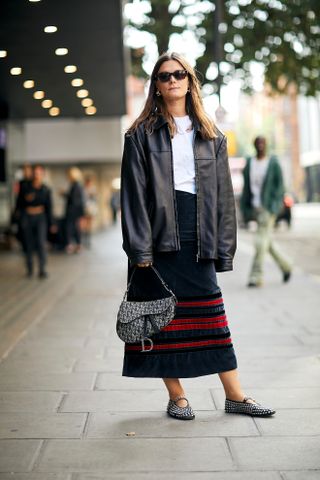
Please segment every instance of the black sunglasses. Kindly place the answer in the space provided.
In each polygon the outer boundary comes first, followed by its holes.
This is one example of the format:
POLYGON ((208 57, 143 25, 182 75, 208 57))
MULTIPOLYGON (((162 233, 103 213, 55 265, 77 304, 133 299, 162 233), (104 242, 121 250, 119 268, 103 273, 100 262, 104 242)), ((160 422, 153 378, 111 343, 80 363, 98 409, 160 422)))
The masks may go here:
POLYGON ((160 82, 165 83, 169 81, 172 75, 176 80, 181 80, 185 79, 188 74, 189 73, 185 70, 177 70, 173 72, 161 72, 154 76, 155 80, 159 80, 160 82))

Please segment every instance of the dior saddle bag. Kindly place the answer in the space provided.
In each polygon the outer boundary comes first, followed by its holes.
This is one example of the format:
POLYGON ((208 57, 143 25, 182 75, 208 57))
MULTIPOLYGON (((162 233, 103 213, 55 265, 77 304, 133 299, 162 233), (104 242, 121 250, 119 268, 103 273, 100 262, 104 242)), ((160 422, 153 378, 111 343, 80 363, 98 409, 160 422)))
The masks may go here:
POLYGON ((132 279, 137 267, 134 268, 122 301, 118 310, 116 328, 117 333, 120 339, 127 343, 132 343, 141 342, 142 346, 142 351, 149 351, 153 349, 153 343, 150 337, 168 325, 173 318, 175 313, 175 309, 177 301, 176 297, 164 281, 155 267, 151 267, 157 276, 166 290, 170 293, 169 297, 162 298, 148 301, 127 301, 128 292, 132 282, 132 279))

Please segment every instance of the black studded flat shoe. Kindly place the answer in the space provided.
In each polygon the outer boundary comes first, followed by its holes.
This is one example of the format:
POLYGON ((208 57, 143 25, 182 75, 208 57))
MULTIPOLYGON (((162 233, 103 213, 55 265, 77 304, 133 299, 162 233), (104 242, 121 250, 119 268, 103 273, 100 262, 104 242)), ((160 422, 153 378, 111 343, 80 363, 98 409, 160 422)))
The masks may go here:
POLYGON ((246 397, 241 401, 236 401, 228 399, 225 400, 225 413, 236 413, 245 414, 253 416, 265 417, 270 416, 276 413, 273 409, 265 407, 256 402, 255 400, 250 397, 246 397), (254 403, 247 402, 251 399, 254 403))
POLYGON ((180 396, 172 400, 170 399, 168 403, 167 409, 167 413, 172 417, 176 419, 183 420, 192 420, 196 417, 188 401, 185 397, 181 396, 180 396), (187 404, 185 407, 182 407, 178 406, 176 402, 180 401, 178 400, 186 400, 187 404))

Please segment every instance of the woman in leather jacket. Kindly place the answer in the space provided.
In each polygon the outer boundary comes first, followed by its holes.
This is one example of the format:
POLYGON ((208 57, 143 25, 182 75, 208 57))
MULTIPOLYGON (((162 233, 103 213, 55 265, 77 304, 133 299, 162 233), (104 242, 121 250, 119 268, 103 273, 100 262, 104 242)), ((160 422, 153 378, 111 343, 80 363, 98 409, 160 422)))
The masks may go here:
POLYGON ((231 271, 236 245, 236 225, 234 199, 228 162, 226 138, 205 113, 201 99, 199 82, 194 71, 185 59, 176 53, 160 55, 151 75, 149 91, 143 111, 126 133, 121 172, 121 215, 123 247, 128 257, 128 280, 136 272, 127 299, 142 301, 159 298, 166 295, 151 266, 155 267, 178 299, 175 316, 168 326, 152 337, 152 344, 147 350, 138 343, 125 345, 123 375, 134 377, 157 377, 163 379, 169 395, 167 414, 178 419, 194 419, 194 413, 185 395, 180 379, 218 373, 226 394, 225 410, 229 413, 246 413, 250 415, 273 415, 274 410, 263 407, 243 393, 238 377, 237 365, 220 288, 217 284, 216 272, 231 271))

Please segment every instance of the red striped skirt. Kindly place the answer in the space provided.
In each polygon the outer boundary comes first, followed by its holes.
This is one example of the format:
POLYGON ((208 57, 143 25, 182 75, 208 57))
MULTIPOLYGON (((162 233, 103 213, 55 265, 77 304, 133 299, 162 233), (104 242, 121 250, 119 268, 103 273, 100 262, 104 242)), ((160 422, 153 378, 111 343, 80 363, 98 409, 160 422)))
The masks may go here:
POLYGON ((125 344, 125 350, 123 372, 124 376, 142 377, 179 378, 193 377, 227 371, 237 368, 237 364, 224 307, 221 291, 217 290, 214 294, 198 297, 179 298, 174 319, 160 332, 152 337, 153 350, 142 352, 141 343, 125 344))

